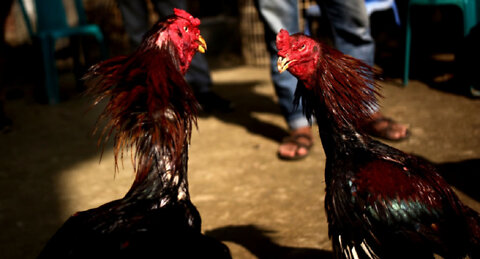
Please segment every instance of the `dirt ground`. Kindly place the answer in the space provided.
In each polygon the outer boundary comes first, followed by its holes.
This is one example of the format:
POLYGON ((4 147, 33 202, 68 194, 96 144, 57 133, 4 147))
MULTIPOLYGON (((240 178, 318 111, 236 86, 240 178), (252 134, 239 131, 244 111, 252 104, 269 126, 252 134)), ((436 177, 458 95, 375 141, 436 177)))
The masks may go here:
MULTIPOLYGON (((204 232, 225 242, 229 247, 234 258, 330 258, 331 245, 327 233, 327 223, 323 207, 324 195, 324 179, 323 174, 325 158, 318 136, 309 158, 296 162, 279 161, 276 156, 277 143, 286 135, 285 124, 277 106, 267 69, 242 66, 213 71, 214 91, 235 103, 237 109, 232 113, 199 118, 198 129, 193 135, 189 163, 189 177, 192 200, 202 215, 204 232)), ((0 135, 0 248, 2 258, 33 258, 62 223, 74 212, 95 207, 124 195, 129 188, 133 177, 129 158, 125 159, 123 168, 115 176, 112 150, 107 146, 101 161, 95 138, 90 135, 98 110, 87 112, 89 98, 74 96, 55 106, 42 105, 27 97, 6 102, 6 112, 14 121, 12 132, 0 135)), ((414 79, 407 87, 401 88, 396 80, 383 83, 383 110, 387 115, 410 125, 412 135, 408 140, 398 143, 389 143, 404 151, 414 153, 438 164, 465 203, 480 211, 480 193, 477 181, 480 177, 480 101, 436 90, 414 79)))

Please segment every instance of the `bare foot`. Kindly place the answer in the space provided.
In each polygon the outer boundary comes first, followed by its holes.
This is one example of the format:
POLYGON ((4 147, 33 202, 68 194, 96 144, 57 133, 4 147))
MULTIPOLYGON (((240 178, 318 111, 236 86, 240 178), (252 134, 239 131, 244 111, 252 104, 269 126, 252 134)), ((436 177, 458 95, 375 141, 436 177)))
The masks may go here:
POLYGON ((311 147, 313 143, 312 135, 310 126, 299 128, 291 131, 289 136, 283 139, 278 149, 278 155, 280 159, 289 160, 295 160, 303 158, 307 156, 311 147))

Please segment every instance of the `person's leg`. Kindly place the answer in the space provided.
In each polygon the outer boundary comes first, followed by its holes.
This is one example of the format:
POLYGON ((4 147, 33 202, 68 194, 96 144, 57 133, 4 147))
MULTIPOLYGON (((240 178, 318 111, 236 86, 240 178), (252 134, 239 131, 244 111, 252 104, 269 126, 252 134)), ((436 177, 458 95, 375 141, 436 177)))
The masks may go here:
MULTIPOLYGON (((211 87, 213 83, 211 78, 209 66, 204 54, 197 53, 193 58, 189 68, 185 76, 186 81, 191 85, 195 92, 195 94, 204 111, 209 112, 216 110, 226 112, 230 111, 232 108, 231 102, 222 98, 211 91, 211 87)), ((187 10, 187 2, 184 0, 152 0, 153 5, 160 18, 173 14, 173 8, 187 10)))
POLYGON ((187 8, 187 2, 184 0, 152 0, 152 3, 155 10, 160 17, 161 18, 165 17, 169 15, 173 14, 173 8, 182 9, 188 11, 187 8))
POLYGON ((11 128, 12 124, 12 120, 6 116, 4 109, 5 95, 5 90, 4 85, 5 81, 5 77, 4 73, 7 66, 7 60, 6 55, 7 51, 7 44, 5 40, 5 27, 6 21, 11 9, 12 5, 14 1, 12 0, 5 0, 0 2, 0 132, 8 132, 11 128))
MULTIPOLYGON (((186 75, 186 79, 192 86, 196 92, 201 93, 209 92, 212 81, 207 61, 204 55, 200 54, 196 54, 192 60, 190 67, 186 75)), ((187 4, 185 0, 152 0, 155 11, 159 14, 160 18, 173 14, 173 10, 174 8, 186 10, 187 8, 187 4)))
MULTIPOLYGON (((200 54, 196 54, 192 60, 190 67, 186 75, 186 79, 194 88, 196 92, 201 93, 209 92, 212 81, 207 61, 204 55, 200 54)), ((187 4, 185 0, 152 0, 152 2, 156 12, 159 14, 160 18, 173 14, 173 10, 174 8, 187 10, 187 4)))
POLYGON ((150 26, 148 18, 148 11, 147 6, 145 1, 131 0, 117 0, 117 2, 123 18, 124 26, 130 40, 132 49, 137 48, 140 44, 142 40, 144 35, 148 30, 150 26))
MULTIPOLYGON (((374 66, 375 44, 370 31, 370 21, 367 12, 364 0, 352 0, 348 1, 340 0, 324 0, 319 2, 328 18, 332 27, 334 42, 337 49, 344 53, 354 57, 363 61, 370 66, 374 66)), ((365 123, 364 127, 367 132, 374 136, 390 140, 402 140, 408 136, 408 130, 406 126, 395 122, 391 119, 385 117, 378 109, 372 110, 372 120, 365 123)))
POLYGON ((321 2, 324 12, 327 16, 332 28, 333 35, 336 48, 345 54, 347 54, 363 61, 369 65, 374 66, 375 44, 370 32, 370 21, 367 12, 364 0, 351 0, 347 1, 341 0, 322 0, 321 2))
POLYGON ((278 150, 278 154, 280 158, 289 159, 299 157, 303 157, 307 154, 312 143, 311 136, 311 131, 309 122, 303 113, 303 109, 300 103, 296 108, 294 104, 294 95, 297 83, 297 79, 287 71, 283 73, 279 74, 276 64, 278 58, 275 41, 277 33, 283 28, 291 33, 295 33, 299 32, 298 15, 298 0, 256 0, 256 7, 265 26, 265 41, 270 55, 271 63, 271 75, 281 111, 288 125, 291 136, 281 143, 278 150), (301 137, 292 137, 299 135, 301 137), (298 143, 303 144, 301 147, 298 143))

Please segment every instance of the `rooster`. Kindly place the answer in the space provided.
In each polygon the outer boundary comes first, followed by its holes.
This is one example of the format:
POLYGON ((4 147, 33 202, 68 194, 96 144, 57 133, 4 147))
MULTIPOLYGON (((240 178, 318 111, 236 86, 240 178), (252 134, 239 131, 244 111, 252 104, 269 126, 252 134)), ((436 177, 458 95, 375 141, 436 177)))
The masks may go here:
POLYGON ((472 258, 480 258, 480 237, 479 214, 462 203, 447 183, 437 172, 433 165, 424 160, 396 149, 373 139, 360 130, 362 122, 368 119, 372 111, 377 106, 378 88, 375 82, 376 72, 366 64, 302 34, 289 35, 288 31, 282 30, 277 34, 278 61, 277 65, 280 72, 287 70, 299 79, 296 94, 297 103, 301 101, 307 117, 314 116, 318 122, 319 132, 326 156, 325 178, 326 184, 326 196, 325 205, 334 254, 338 258, 433 258, 435 253, 446 258, 462 258, 468 255, 472 258))
POLYGON ((197 104, 192 90, 183 78, 195 53, 206 51, 206 44, 198 28, 200 20, 182 10, 174 9, 174 14, 158 22, 147 32, 141 45, 132 55, 113 58, 92 66, 85 77, 90 86, 88 92, 95 96, 94 106, 106 100, 106 106, 99 118, 97 129, 103 127, 101 135, 104 144, 110 135, 114 135, 114 152, 116 168, 125 148, 131 149, 136 176, 132 185, 125 197, 86 211, 78 212, 69 218, 46 245, 38 258, 145 258, 149 256, 156 258, 230 258, 229 250, 224 244, 202 234, 200 214, 190 200, 188 188, 187 173, 188 148, 192 128, 196 123, 197 104))

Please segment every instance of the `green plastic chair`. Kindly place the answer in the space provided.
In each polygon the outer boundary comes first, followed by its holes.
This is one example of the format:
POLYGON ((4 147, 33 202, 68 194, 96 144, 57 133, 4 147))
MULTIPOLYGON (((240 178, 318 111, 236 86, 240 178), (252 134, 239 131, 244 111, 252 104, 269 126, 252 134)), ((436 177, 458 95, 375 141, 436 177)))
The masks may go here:
POLYGON ((472 27, 476 25, 478 21, 477 14, 477 5, 476 0, 410 0, 407 11, 406 28, 405 58, 404 69, 403 84, 404 86, 408 84, 409 74, 410 57, 411 37, 410 10, 413 5, 451 5, 456 6, 460 8, 463 14, 464 26, 464 35, 467 35, 472 27))
POLYGON ((20 7, 24 16, 29 34, 33 41, 38 41, 41 48, 44 71, 44 82, 46 89, 47 96, 49 104, 56 104, 60 102, 59 93, 59 89, 58 72, 56 67, 55 52, 55 43, 57 39, 75 36, 84 36, 89 35, 94 36, 97 41, 100 45, 100 49, 102 58, 107 58, 107 49, 102 32, 98 26, 94 24, 87 24, 85 13, 82 0, 74 0, 75 5, 78 16, 78 25, 74 27, 69 26, 67 20, 66 11, 62 0, 35 0, 36 28, 34 32, 32 24, 26 10, 23 0, 19 0, 20 7))

